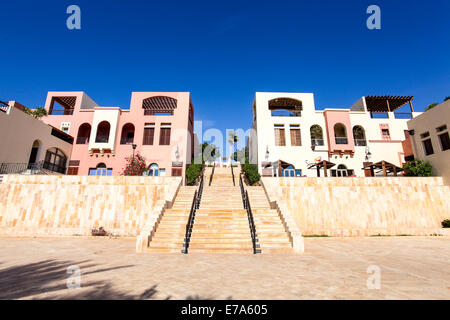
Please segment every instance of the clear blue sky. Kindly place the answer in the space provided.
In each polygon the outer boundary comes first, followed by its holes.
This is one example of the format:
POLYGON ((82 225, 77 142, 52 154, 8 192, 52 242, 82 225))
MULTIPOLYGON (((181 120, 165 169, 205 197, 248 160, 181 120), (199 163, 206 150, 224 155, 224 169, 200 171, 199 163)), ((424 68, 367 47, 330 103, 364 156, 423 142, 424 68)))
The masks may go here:
POLYGON ((128 107, 132 91, 191 91, 197 118, 206 121, 206 125, 224 130, 228 128, 248 128, 251 124, 251 105, 255 91, 313 92, 318 109, 348 107, 363 95, 376 94, 415 95, 414 106, 419 111, 432 102, 440 102, 450 94, 450 0, 412 1, 231 1, 132 1, 119 0, 91 1, 72 0, 68 1, 1 1, 0 44, 1 77, 0 82, 0 100, 16 100, 30 107, 44 105, 46 92, 53 90, 83 90, 100 105, 128 107), (371 3, 381 6, 382 30, 366 29, 366 9, 371 3), (81 7, 81 30, 67 30, 66 25, 66 7, 75 3, 81 7))

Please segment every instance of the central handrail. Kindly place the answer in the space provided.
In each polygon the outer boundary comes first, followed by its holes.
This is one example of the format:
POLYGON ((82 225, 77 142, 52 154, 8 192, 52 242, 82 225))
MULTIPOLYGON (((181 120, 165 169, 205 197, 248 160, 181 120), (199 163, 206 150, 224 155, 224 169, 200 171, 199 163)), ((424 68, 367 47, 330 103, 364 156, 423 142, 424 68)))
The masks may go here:
POLYGON ((214 162, 212 172, 209 179, 209 184, 207 185, 211 186, 212 181, 215 169, 215 164, 214 162))
POLYGON ((244 192, 244 188, 242 180, 242 176, 240 176, 240 184, 241 194, 243 201, 244 209, 246 209, 249 222, 249 226, 252 240, 253 252, 254 254, 261 253, 261 251, 258 238, 257 236, 256 229, 249 199, 248 192, 246 189, 244 192))
POLYGON ((235 186, 235 178, 234 173, 233 166, 231 163, 231 169, 233 182, 233 186, 235 186))
POLYGON ((187 224, 186 223, 186 228, 184 242, 183 246, 182 253, 187 254, 190 242, 193 227, 195 220, 195 218, 196 210, 199 209, 203 190, 204 181, 204 177, 203 170, 202 170, 200 178, 200 181, 199 188, 195 191, 193 199, 187 224))

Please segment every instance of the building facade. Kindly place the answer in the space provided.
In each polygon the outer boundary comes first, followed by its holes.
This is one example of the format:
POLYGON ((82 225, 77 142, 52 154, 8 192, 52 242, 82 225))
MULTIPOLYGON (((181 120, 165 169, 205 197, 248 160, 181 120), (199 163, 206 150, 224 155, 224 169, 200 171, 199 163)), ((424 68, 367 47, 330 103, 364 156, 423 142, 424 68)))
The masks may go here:
POLYGON ((185 176, 186 165, 192 162, 194 144, 193 133, 194 109, 189 92, 132 92, 130 109, 123 109, 119 107, 106 107, 100 106, 83 92, 48 92, 45 107, 48 113, 43 121, 71 135, 75 139, 69 163, 68 174, 77 175, 119 175, 123 173, 126 163, 126 158, 138 153, 144 157, 148 166, 147 174, 153 176, 185 176))
POLYGON ((334 109, 316 110, 313 93, 287 93, 257 92, 252 107, 253 115, 252 128, 248 143, 251 162, 257 164, 259 173, 263 176, 285 176, 294 177, 303 176, 314 177, 321 173, 312 165, 326 160, 334 166, 327 171, 328 176, 366 176, 371 174, 369 170, 362 169, 367 165, 381 161, 385 161, 400 167, 404 161, 404 154, 402 143, 407 137, 407 121, 417 115, 413 110, 412 97, 372 96, 363 97, 348 109, 334 109), (398 112, 409 105, 410 109, 406 112, 398 112))
POLYGON ((11 174, 18 173, 30 174, 45 171, 45 173, 65 173, 71 153, 73 142, 73 138, 69 135, 43 122, 24 112, 25 107, 16 101, 10 101, 8 102, 0 102, 0 134, 2 138, 0 141, 0 174, 11 173, 11 174))
POLYGON ((407 124, 410 134, 409 141, 414 157, 430 163, 433 168, 432 174, 435 176, 442 176, 446 184, 450 186, 450 139, 449 135, 450 121, 450 100, 447 101, 425 112, 419 116, 410 120, 407 124))

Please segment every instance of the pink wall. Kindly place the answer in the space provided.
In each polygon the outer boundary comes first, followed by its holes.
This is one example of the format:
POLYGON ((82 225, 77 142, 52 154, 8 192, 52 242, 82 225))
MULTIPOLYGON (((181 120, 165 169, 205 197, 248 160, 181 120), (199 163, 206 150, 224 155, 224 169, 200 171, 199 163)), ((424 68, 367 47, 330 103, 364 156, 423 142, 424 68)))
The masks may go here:
POLYGON ((329 153, 347 152, 353 154, 354 152, 354 145, 352 128, 350 120, 350 115, 348 110, 325 110, 324 114, 326 126, 327 136, 329 144, 329 153), (334 127, 336 123, 341 123, 345 126, 348 143, 346 144, 336 144, 334 127))
MULTIPOLYGON (((120 175, 125 167, 125 158, 132 155, 133 150, 130 144, 120 144, 122 129, 125 124, 132 123, 135 128, 133 143, 137 145, 135 152, 142 154, 146 159, 147 166, 156 162, 159 167, 166 169, 166 176, 171 176, 172 161, 176 161, 175 152, 178 146, 180 159, 183 163, 182 174, 184 176, 186 165, 190 163, 192 151, 191 144, 193 129, 189 121, 189 107, 191 103, 189 92, 133 92, 129 110, 119 110, 119 118, 115 135, 114 154, 94 152, 91 156, 88 144, 76 144, 79 126, 88 122, 91 126, 91 131, 95 129, 92 126, 95 110, 105 110, 101 107, 85 108, 81 109, 82 102, 91 101, 83 92, 48 92, 45 108, 49 111, 52 96, 76 96, 77 98, 73 115, 48 115, 43 121, 59 128, 62 122, 70 122, 70 129, 69 134, 75 138, 71 160, 80 160, 78 175, 87 175, 90 168, 95 168, 97 164, 103 162, 109 168, 113 168, 113 175, 120 175), (144 110, 142 106, 142 101, 147 98, 155 96, 165 96, 177 99, 177 106, 172 116, 144 116, 144 110), (170 145, 159 145, 160 129, 161 123, 171 123, 171 134, 170 145), (146 123, 155 123, 155 133, 153 145, 143 145, 144 127, 146 123)), ((110 129, 113 130, 113 124, 110 129)))

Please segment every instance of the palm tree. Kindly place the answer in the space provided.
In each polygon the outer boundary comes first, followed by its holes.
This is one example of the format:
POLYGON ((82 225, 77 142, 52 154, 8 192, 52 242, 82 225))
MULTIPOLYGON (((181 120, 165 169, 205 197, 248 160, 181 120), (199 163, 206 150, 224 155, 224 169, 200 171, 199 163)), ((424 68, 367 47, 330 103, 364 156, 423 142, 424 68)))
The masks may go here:
POLYGON ((231 162, 233 154, 233 148, 235 144, 240 140, 234 131, 229 131, 228 134, 228 142, 230 146, 229 159, 228 161, 229 165, 230 166, 231 166, 231 162))

